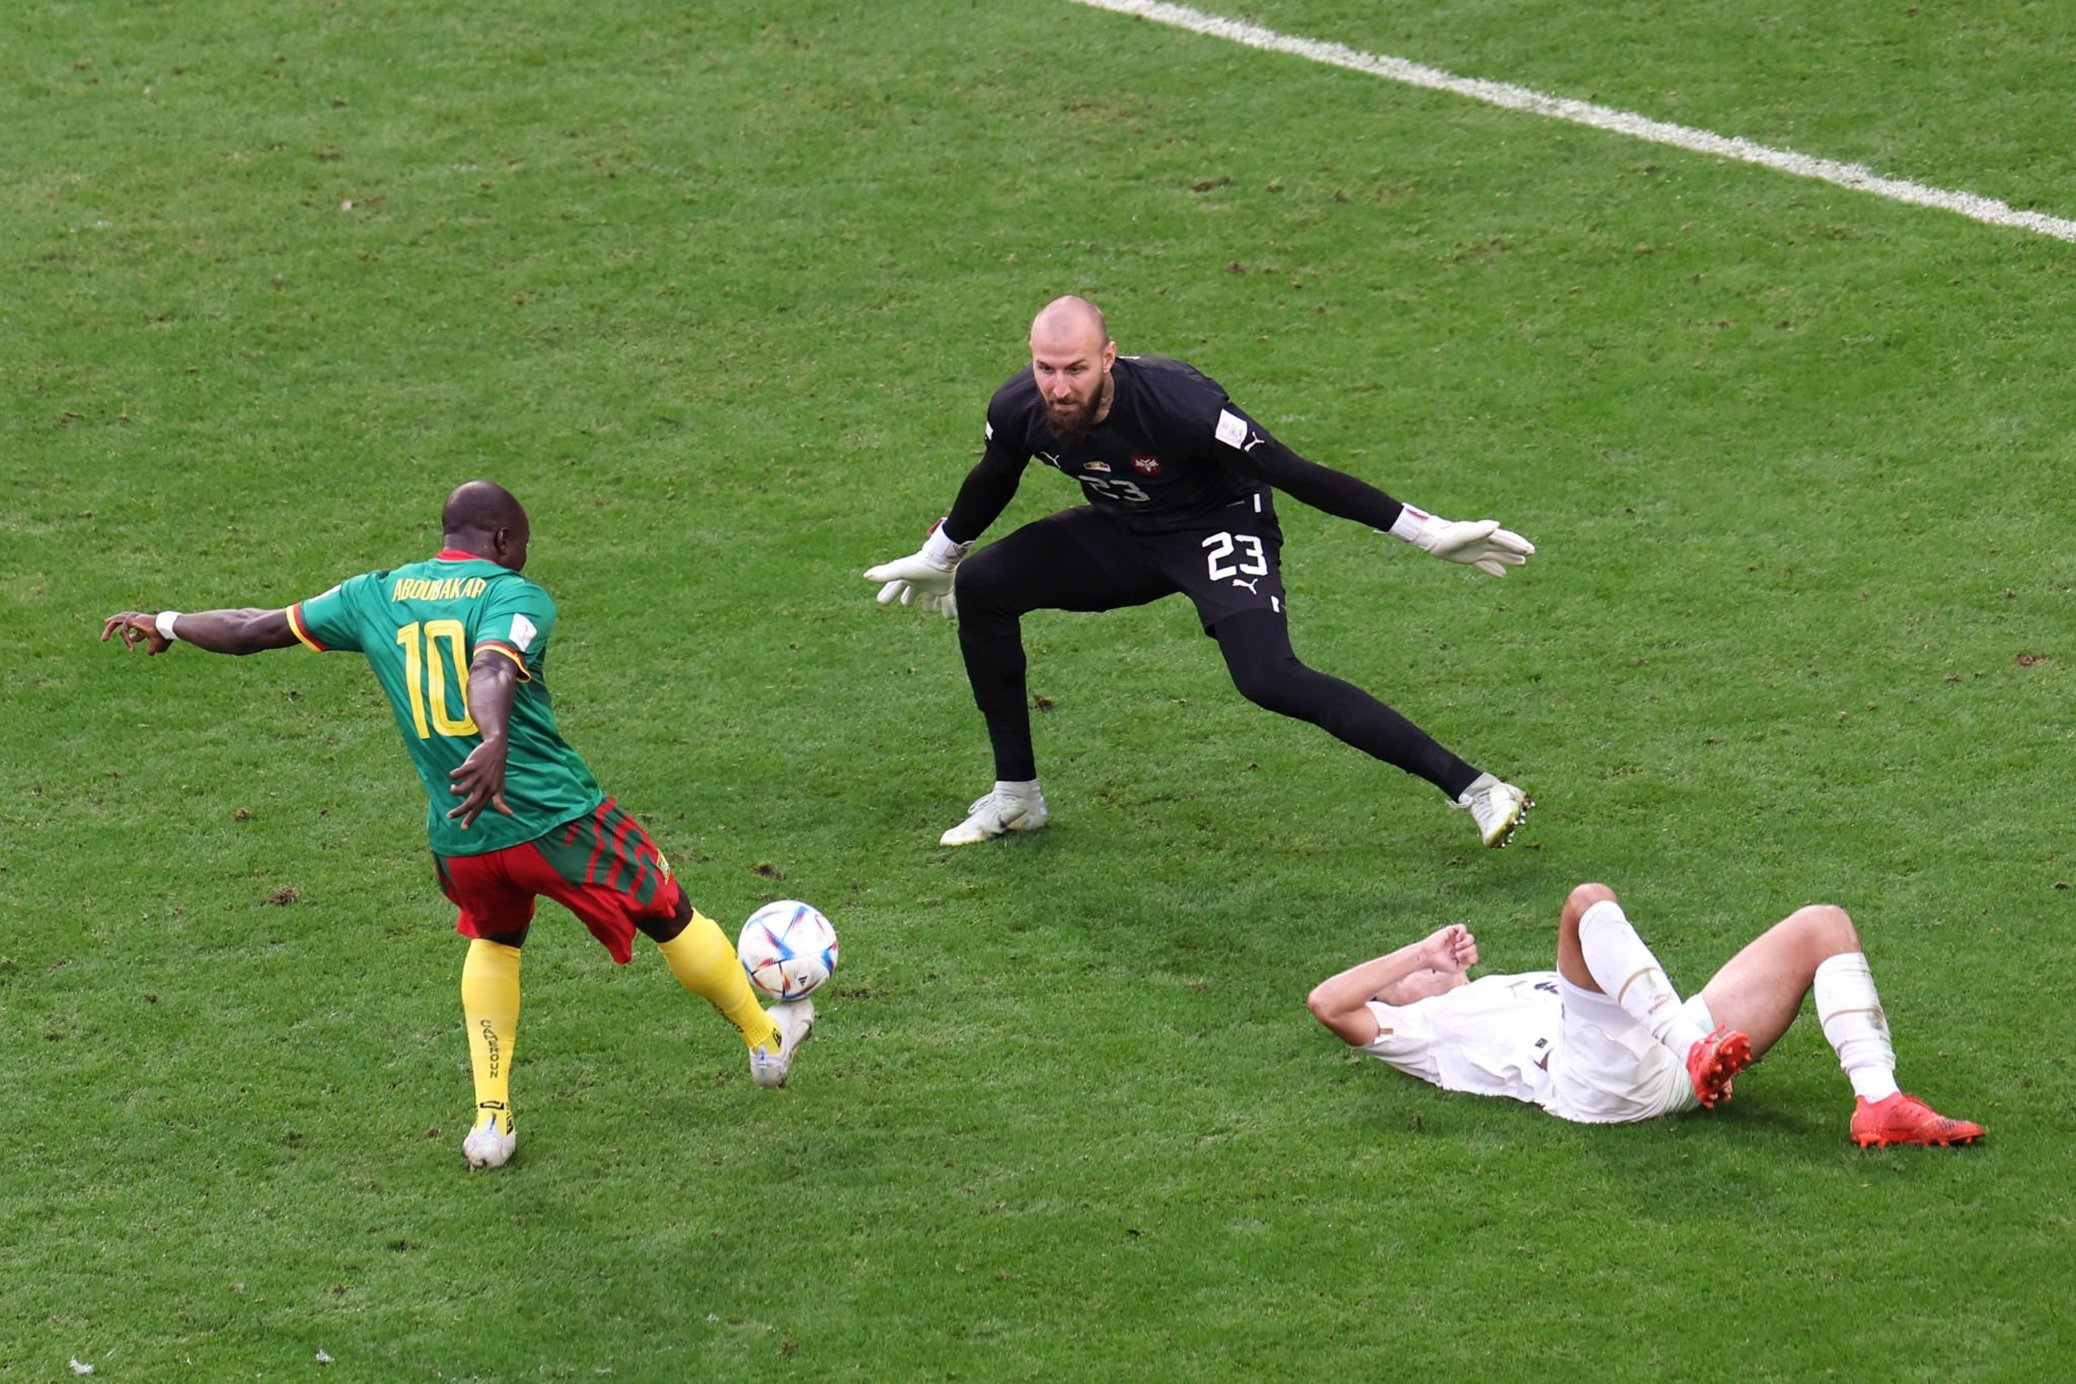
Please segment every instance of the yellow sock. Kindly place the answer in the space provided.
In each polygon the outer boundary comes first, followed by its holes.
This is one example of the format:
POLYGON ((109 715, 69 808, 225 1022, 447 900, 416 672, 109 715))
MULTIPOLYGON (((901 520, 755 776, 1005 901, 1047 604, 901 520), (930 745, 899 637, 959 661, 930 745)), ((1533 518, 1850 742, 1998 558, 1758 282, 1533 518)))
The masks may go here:
POLYGON ((747 1045, 777 1050, 781 1039, 777 1028, 758 999, 733 948, 716 924, 696 909, 689 924, 673 939, 658 946, 677 979, 687 990, 706 999, 738 1029, 747 1045))
POLYGON ((477 1106, 476 1126, 495 1118, 502 1134, 514 1130, 509 1095, 510 1066, 515 1048, 520 1006, 519 976, 521 953, 518 948, 482 939, 472 939, 462 969, 461 992, 472 1065, 477 1106))

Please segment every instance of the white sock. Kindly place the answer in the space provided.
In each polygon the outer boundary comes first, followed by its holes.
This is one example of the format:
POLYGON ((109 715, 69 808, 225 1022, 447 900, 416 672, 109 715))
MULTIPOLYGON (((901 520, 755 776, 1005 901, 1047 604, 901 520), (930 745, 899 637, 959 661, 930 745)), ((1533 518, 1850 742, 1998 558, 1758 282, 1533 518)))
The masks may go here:
POLYGON ((1031 799, 1041 796, 1038 779, 1026 781, 1008 781, 996 780, 994 787, 994 792, 1024 799, 1031 799))
POLYGON ((1857 1095, 1873 1103, 1896 1093, 1895 1058, 1889 1029, 1864 952, 1849 952, 1830 956, 1815 969, 1813 988, 1815 1007, 1824 1036, 1833 1047, 1857 1095))
POLYGON ((1614 900, 1602 900, 1589 908, 1579 922, 1579 942, 1588 969, 1603 992, 1648 1029, 1652 1037, 1683 1059, 1694 1044, 1706 1036, 1687 1014, 1676 991, 1671 986, 1657 960, 1614 900))

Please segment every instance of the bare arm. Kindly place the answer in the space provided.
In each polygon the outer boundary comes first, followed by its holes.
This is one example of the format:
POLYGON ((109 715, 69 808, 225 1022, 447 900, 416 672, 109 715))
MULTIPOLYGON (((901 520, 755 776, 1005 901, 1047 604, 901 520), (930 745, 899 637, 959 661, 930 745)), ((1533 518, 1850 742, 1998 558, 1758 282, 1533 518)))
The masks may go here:
POLYGON ((1379 1025, 1367 1006, 1372 999, 1395 1005, 1405 1005, 1465 984, 1465 971, 1479 959, 1474 938, 1462 924, 1450 924, 1421 941, 1354 966, 1318 984, 1308 996, 1308 1007, 1316 1018, 1350 1046, 1364 1046, 1376 1040, 1379 1025))
MULTIPOLYGON (((170 622, 178 639, 210 652, 243 655, 294 645, 297 641, 285 609, 242 608, 180 613, 170 622)), ((143 644, 150 655, 161 654, 173 644, 157 632, 157 613, 128 611, 107 617, 101 636, 102 643, 119 633, 127 649, 143 644)))
POLYGON ((509 718, 519 678, 519 666, 503 652, 485 647, 476 653, 471 663, 467 691, 469 714, 483 740, 451 774, 452 794, 461 800, 446 816, 450 819, 458 818, 466 831, 486 807, 512 816, 503 796, 508 752, 509 718))

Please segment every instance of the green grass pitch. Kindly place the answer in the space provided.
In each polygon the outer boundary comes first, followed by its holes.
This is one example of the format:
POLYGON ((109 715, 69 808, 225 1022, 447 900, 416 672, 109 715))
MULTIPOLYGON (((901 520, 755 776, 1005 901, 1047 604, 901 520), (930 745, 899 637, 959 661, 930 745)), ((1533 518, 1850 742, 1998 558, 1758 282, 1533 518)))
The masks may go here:
MULTIPOLYGON (((212 1378, 376 1379, 1127 1379, 2052 1376, 2071 1358, 2071 840, 2075 246, 1479 105, 1062 2, 361 4, 359 0, 25 0, 0 14, 0 421, 0 1380, 212 1378), (1048 832, 955 853, 933 843, 992 772, 947 628, 873 606, 862 568, 909 550, 948 503, 1035 307, 1067 290, 1101 302, 1124 349, 1189 357, 1300 450, 1452 517, 1499 516, 1542 551, 1498 584, 1292 504, 1284 512, 1296 645, 1541 800, 1513 850, 1488 854, 1428 788, 1240 701, 1184 604, 1028 622, 1048 832), (471 1177, 457 1154, 470 1102, 452 921, 424 858, 418 795, 373 682, 352 658, 128 656, 93 639, 113 609, 283 603, 431 550, 445 489, 478 474, 509 484, 534 515, 533 574, 561 603, 554 678, 564 730, 726 926, 775 895, 815 901, 841 928, 845 964, 788 1090, 753 1091, 734 1037, 645 950, 623 971, 552 906, 527 949, 514 1165, 471 1177), (1341 1050, 1301 1007, 1318 976, 1451 919, 1470 922, 1494 968, 1543 966, 1564 889, 1607 879, 1689 989, 1752 932, 1812 898, 1855 913, 1895 1026, 1904 1086, 1991 1129, 1981 1149, 1861 1154, 1844 1141, 1850 1093, 1812 1023, 1796 1030, 1715 1115, 1602 1131, 1420 1086, 1341 1050)), ((1252 22, 2076 216, 2066 97, 2076 21, 2054 4, 1485 0, 1394 6, 1271 0, 1252 22)), ((1037 469, 995 534, 1073 499, 1037 469)))

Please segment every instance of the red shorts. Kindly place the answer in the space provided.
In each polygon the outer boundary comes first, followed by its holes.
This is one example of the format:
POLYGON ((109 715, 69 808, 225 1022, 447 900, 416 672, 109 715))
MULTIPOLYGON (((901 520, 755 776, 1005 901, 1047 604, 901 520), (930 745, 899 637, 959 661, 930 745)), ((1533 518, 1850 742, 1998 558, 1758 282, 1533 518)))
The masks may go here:
POLYGON ((480 855, 433 856, 443 892, 460 910, 455 930, 467 937, 506 940, 525 932, 534 915, 536 897, 544 895, 564 905, 583 922, 619 964, 630 960, 638 921, 671 919, 678 910, 683 893, 668 863, 638 822, 609 798, 590 814, 572 820, 531 842, 480 855))

